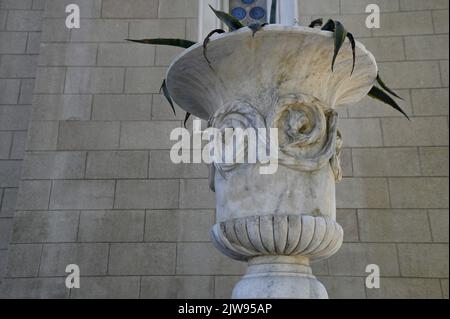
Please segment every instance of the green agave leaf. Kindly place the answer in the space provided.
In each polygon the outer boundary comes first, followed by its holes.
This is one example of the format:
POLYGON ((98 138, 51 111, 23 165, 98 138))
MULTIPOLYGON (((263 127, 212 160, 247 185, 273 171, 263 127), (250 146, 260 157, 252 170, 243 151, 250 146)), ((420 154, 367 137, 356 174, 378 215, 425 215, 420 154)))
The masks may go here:
POLYGON ((272 0, 270 16, 270 20, 269 22, 270 24, 274 24, 276 23, 277 9, 277 0, 272 0))
POLYGON ((210 61, 207 56, 207 46, 210 41, 210 39, 215 33, 221 34, 225 33, 225 31, 221 29, 215 29, 208 34, 203 43, 203 53, 204 57, 206 60, 209 66, 211 67, 211 65, 210 61))
POLYGON ((321 18, 314 20, 310 23, 309 27, 312 28, 314 28, 318 26, 322 26, 323 24, 323 19, 321 18))
POLYGON ((210 4, 209 6, 213 11, 218 18, 229 27, 230 31, 234 31, 244 27, 244 26, 238 19, 231 15, 225 12, 214 9, 210 4))
POLYGON ((375 86, 374 86, 368 94, 370 97, 389 105, 401 113, 409 120, 410 120, 409 116, 405 113, 397 103, 387 94, 379 88, 375 86))
POLYGON ((257 32, 261 30, 264 26, 268 25, 268 23, 255 22, 247 26, 253 31, 252 36, 254 37, 257 32))
POLYGON ((335 40, 335 45, 334 54, 332 62, 332 71, 334 71, 334 67, 336 59, 343 44, 344 43, 348 33, 340 22, 336 21, 335 22, 335 30, 334 34, 335 40))
POLYGON ((160 92, 160 94, 162 90, 163 92, 165 97, 171 106, 171 107, 173 111, 174 115, 176 115, 176 113, 174 105, 171 97, 167 87, 166 81, 164 78, 164 80, 161 87, 160 92))
POLYGON ((175 46, 177 47, 188 48, 196 44, 197 43, 192 41, 181 39, 173 39, 161 38, 158 38, 154 39, 142 39, 140 40, 126 39, 127 41, 146 44, 159 45, 175 46))
POLYGON ((192 114, 187 112, 185 117, 184 124, 185 129, 186 127, 187 121, 188 121, 191 115, 192 114))
POLYGON ((386 91, 392 95, 398 98, 403 100, 404 99, 399 96, 393 91, 388 87, 385 84, 381 79, 378 73, 377 77, 377 81, 380 86, 386 91))
POLYGON ((324 31, 329 31, 334 32, 335 30, 335 24, 334 20, 330 19, 329 19, 325 25, 320 29, 324 31))
POLYGON ((352 67, 351 76, 353 73, 355 68, 356 56, 356 43, 354 38, 352 34, 353 33, 348 32, 347 34, 347 38, 348 38, 351 44, 353 57, 353 63, 352 67))

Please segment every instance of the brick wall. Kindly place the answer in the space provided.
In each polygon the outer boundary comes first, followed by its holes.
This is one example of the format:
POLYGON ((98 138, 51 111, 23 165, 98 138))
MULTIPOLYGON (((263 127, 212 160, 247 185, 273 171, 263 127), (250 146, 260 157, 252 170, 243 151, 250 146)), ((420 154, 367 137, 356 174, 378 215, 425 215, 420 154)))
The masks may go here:
POLYGON ((39 50, 41 24, 44 2, 37 0, 0 0, 0 285, 4 275, 7 261, 7 250, 12 228, 14 211, 21 172, 21 167, 26 141, 28 125, 30 115, 37 61, 39 50))
MULTIPOLYGON (((202 165, 173 165, 169 158, 169 132, 182 124, 182 112, 175 118, 158 91, 167 66, 180 49, 135 45, 123 42, 124 38, 159 37, 178 37, 196 40, 197 0, 47 0, 28 145, 22 175, 7 272, 0 294, 7 297, 29 297, 228 298, 235 282, 245 270, 245 264, 234 262, 218 253, 210 243, 208 232, 214 221, 214 197, 208 188, 206 168, 202 165), (81 29, 69 31, 64 27, 65 5, 72 2, 80 4, 82 18, 81 29), (65 287, 65 266, 71 263, 79 264, 82 273, 81 289, 68 292, 65 287)), ((448 298, 448 0, 301 0, 299 6, 303 25, 318 16, 331 16, 340 20, 376 55, 384 80, 405 98, 403 106, 413 120, 409 122, 386 107, 367 99, 356 105, 341 110, 341 127, 346 147, 343 154, 345 178, 337 189, 338 220, 345 229, 345 245, 335 257, 314 266, 314 270, 327 287, 332 298, 448 298), (369 3, 378 3, 382 11, 380 30, 365 29, 365 6, 369 3), (381 290, 365 289, 366 264, 378 264, 382 270, 381 290)), ((24 63, 17 62, 22 67, 4 66, 9 72, 23 74, 24 63)))

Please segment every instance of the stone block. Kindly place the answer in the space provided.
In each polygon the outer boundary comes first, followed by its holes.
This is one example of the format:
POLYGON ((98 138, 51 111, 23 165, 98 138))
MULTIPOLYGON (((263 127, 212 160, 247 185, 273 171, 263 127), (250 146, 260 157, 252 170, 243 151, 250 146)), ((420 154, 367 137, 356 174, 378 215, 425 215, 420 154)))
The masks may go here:
POLYGON ((214 298, 217 299, 230 299, 234 288, 241 278, 240 276, 214 276, 215 280, 214 289, 214 298))
POLYGON ((42 250, 42 245, 33 244, 31 245, 10 245, 8 253, 7 277, 37 277, 39 267, 42 250))
POLYGON ((78 236, 78 240, 82 242, 138 242, 142 241, 144 234, 145 213, 142 211, 82 211, 80 218, 80 228, 78 236))
POLYGON ((79 215, 78 211, 42 212, 34 211, 36 212, 16 212, 12 241, 14 243, 41 243, 64 242, 75 242, 77 237, 79 215))
POLYGON ((151 275, 175 275, 176 249, 176 245, 167 243, 149 244, 138 243, 140 244, 112 244, 111 247, 109 262, 109 273, 113 275, 138 275, 142 276, 151 275))
POLYGON ((206 179, 181 179, 180 182, 180 208, 191 209, 215 208, 215 197, 214 193, 210 190, 209 185, 209 181, 206 179))
POLYGON ((0 161, 0 187, 17 187, 19 183, 21 171, 21 162, 19 161, 0 161))
POLYGON ((323 14, 321 15, 339 14, 340 12, 339 2, 332 0, 308 0, 299 2, 299 12, 303 15, 308 15, 323 14))
POLYGON ((449 55, 449 40, 448 36, 444 35, 435 35, 431 36, 417 36, 405 37, 405 44, 406 56, 407 60, 431 60, 448 59, 449 55))
POLYGON ((124 39, 128 38, 128 22, 119 20, 103 20, 90 19, 81 21, 83 27, 79 29, 71 29, 71 42, 122 42, 123 44, 124 39))
POLYGON ((129 152, 125 151, 109 151, 107 152, 89 152, 87 157, 86 178, 95 179, 124 178, 147 178, 148 152, 138 151, 129 152))
POLYGON ((31 107, 28 105, 0 105, 0 130, 27 130, 29 118, 31 113, 31 107))
MULTIPOLYGON (((100 17, 102 0, 77 0, 76 4, 80 7, 80 17, 85 18, 95 18, 100 17)), ((46 8, 45 13, 45 17, 50 18, 59 18, 67 16, 66 11, 66 6, 74 2, 71 0, 47 0, 46 8)))
POLYGON ((42 36, 42 32, 29 32, 28 35, 28 40, 26 52, 29 54, 33 54, 38 55, 40 52, 41 42, 42 36))
POLYGON ((39 66, 92 66, 96 65, 97 51, 97 44, 91 43, 43 43, 40 49, 39 62, 39 66))
POLYGON ((448 87, 444 89, 426 89, 412 90, 412 98, 413 104, 414 114, 418 116, 425 116, 442 115, 444 116, 449 114, 449 92, 448 87))
POLYGON ((197 17, 198 13, 198 1, 194 0, 165 0, 159 3, 159 9, 158 18, 178 18, 180 17, 185 18, 192 18, 197 17))
POLYGON ((378 119, 340 119, 340 130, 342 134, 345 147, 376 147, 382 145, 382 137, 380 124, 378 119))
POLYGON ((82 94, 87 94, 91 93, 95 94, 118 93, 123 93, 124 70, 121 68, 70 68, 67 72, 65 87, 65 93, 82 94))
POLYGON ((21 181, 20 187, 18 195, 17 206, 17 210, 44 210, 48 209, 48 205, 51 187, 51 181, 21 181))
POLYGON ((22 168, 22 178, 27 179, 80 179, 84 176, 86 153, 82 152, 29 152, 25 158, 22 168))
POLYGON ((421 162, 422 174, 425 176, 449 176, 449 169, 448 165, 449 161, 449 151, 448 147, 428 147, 419 149, 421 162))
POLYGON ((161 19, 157 20, 152 20, 130 21, 130 38, 134 39, 151 38, 159 37, 164 38, 185 38, 185 19, 161 19))
POLYGON ((13 219, 11 218, 0 218, 0 250, 6 250, 10 241, 12 232, 13 219))
POLYGON ((178 208, 179 184, 177 180, 119 180, 117 184, 115 203, 115 208, 120 209, 165 209, 178 208))
POLYGON ((20 80, 14 79, 0 79, 0 92, 3 92, 0 96, 0 104, 16 104, 18 100, 20 88, 20 80))
POLYGON ((394 178, 389 181, 390 186, 391 202, 393 208, 448 208, 449 202, 449 189, 448 178, 394 178))
POLYGON ((449 274, 449 248, 448 244, 398 244, 399 262, 402 276, 409 277, 432 278, 448 278, 449 274))
MULTIPOLYGON (((405 51, 403 41, 400 41, 398 37, 373 37, 371 38, 364 38, 357 40, 365 45, 368 50, 376 57, 377 62, 395 61, 399 61, 404 60, 405 55, 405 51)), ((394 3, 390 0, 387 0, 390 2, 388 3, 394 3)))
POLYGON ((141 298, 146 299, 209 299, 213 297, 214 277, 206 276, 152 276, 150 277, 142 277, 141 288, 141 298))
POLYGON ((14 136, 13 143, 10 156, 11 159, 16 159, 18 160, 23 159, 26 145, 27 133, 28 132, 14 132, 14 136))
POLYGON ((210 238, 209 232, 214 223, 214 211, 169 211, 165 210, 163 211, 147 211, 146 218, 145 241, 150 242, 208 242, 210 238))
POLYGON ((16 205, 18 188, 8 188, 3 190, 3 197, 0 212, 0 216, 3 217, 13 217, 14 215, 16 205))
POLYGON ((54 42, 68 42, 70 39, 70 30, 66 28, 65 22, 65 18, 61 19, 44 19, 42 23, 42 41, 47 43, 54 42))
POLYGON ((328 259, 329 269, 331 275, 339 276, 343 275, 354 276, 367 276, 366 269, 367 265, 372 264, 379 265, 382 276, 399 276, 399 268, 395 244, 375 244, 353 243, 345 243, 339 251, 333 256, 328 259))
POLYGON ((57 146, 58 132, 59 125, 58 121, 32 121, 29 128, 27 146, 27 150, 56 150, 57 146))
POLYGON ((339 209, 337 212, 337 221, 339 225, 341 225, 344 231, 344 242, 359 242, 359 234, 358 225, 357 214, 356 210, 346 209, 339 209))
POLYGON ((20 10, 31 9, 32 7, 32 0, 3 0, 0 4, 0 8, 3 9, 22 9, 20 10))
POLYGON ((155 59, 155 47, 141 44, 125 43, 102 43, 99 45, 98 60, 98 66, 105 66, 150 66, 154 65, 155 59))
POLYGON ((449 33, 449 22, 448 24, 449 18, 449 10, 438 10, 432 12, 434 27, 435 33, 449 33))
POLYGON ((421 117, 419 118, 414 118, 410 121, 398 118, 386 118, 381 120, 382 124, 384 143, 385 146, 398 146, 402 147, 409 146, 448 146, 448 124, 444 117, 421 117))
POLYGON ((0 32, 0 54, 18 54, 25 53, 27 41, 27 34, 24 32, 0 32))
POLYGON ((225 256, 215 249, 211 243, 179 243, 177 251, 177 274, 188 275, 242 275, 245 271, 246 267, 246 263, 235 261, 225 256))
POLYGON ((336 185, 336 192, 337 208, 385 208, 389 207, 389 198, 387 180, 380 178, 344 178, 342 182, 336 185))
POLYGON ((3 55, 1 60, 0 67, 0 77, 5 78, 30 78, 34 77, 36 73, 37 61, 37 55, 3 55))
POLYGON ((8 279, 2 282, 2 290, 0 290, 0 298, 23 299, 62 299, 68 297, 69 292, 65 285, 65 278, 24 278, 22 279, 8 279))
POLYGON ((8 18, 7 22, 6 29, 12 31, 41 31, 41 24, 43 12, 38 10, 11 10, 8 14, 8 18))
POLYGON ((80 269, 80 275, 85 276, 106 275, 107 271, 109 244, 48 244, 44 246, 39 274, 42 277, 67 276, 66 272, 65 272, 67 265, 74 264, 78 265, 80 269))
POLYGON ((126 277, 81 277, 80 282, 80 289, 75 289, 71 291, 71 299, 139 299, 140 283, 140 277, 134 277, 128 276, 126 277))
POLYGON ((58 143, 58 148, 64 150, 90 150, 115 149, 119 146, 120 122, 116 122, 72 121, 62 121, 60 124, 58 143))
POLYGON ((441 80, 439 77, 439 65, 438 61, 409 61, 407 62, 387 62, 379 63, 379 71, 383 79, 383 81, 393 89, 428 88, 441 87, 441 80))
POLYGON ((140 68, 127 68, 126 74, 125 91, 127 93, 145 94, 152 93, 159 93, 164 77, 165 79, 166 68, 146 68, 142 67, 140 68))
POLYGON ((361 241, 366 242, 431 242, 431 236, 427 213, 425 210, 358 210, 358 218, 361 237, 361 241))
POLYGON ((82 180, 84 181, 69 180, 64 181, 54 181, 52 191, 50 202, 50 209, 54 210, 63 209, 109 209, 113 208, 114 193, 115 185, 115 181, 104 181, 100 180, 96 181, 82 180))
POLYGON ((429 10, 444 9, 448 9, 449 5, 448 1, 442 0, 429 0, 425 1, 417 0, 400 0, 400 9, 403 11, 416 11, 429 10))
POLYGON ((113 120, 129 121, 138 120, 142 121, 151 119, 151 115, 152 95, 96 95, 94 99, 93 110, 93 115, 92 113, 93 120, 113 120))
POLYGON ((366 299, 365 289, 365 285, 364 278, 358 277, 324 277, 320 276, 318 278, 326 288, 330 299, 366 299))
POLYGON ((433 240, 436 242, 440 242, 449 243, 449 209, 446 210, 429 210, 429 215, 433 240))
POLYGON ((13 136, 12 132, 0 132, 0 159, 4 160, 9 158, 11 148, 13 140, 13 136))
POLYGON ((66 74, 65 68, 51 67, 40 67, 37 71, 36 78, 35 93, 44 93, 48 94, 63 93, 66 74))
POLYGON ((34 77, 29 79, 22 79, 21 82, 21 87, 20 91, 19 102, 18 104, 27 105, 31 105, 33 100, 34 91, 35 85, 35 81, 34 77))
POLYGON ((123 122, 121 130, 120 147, 122 149, 142 149, 146 150, 150 149, 154 150, 159 149, 169 149, 176 143, 170 140, 170 133, 176 128, 180 127, 180 122, 172 121, 155 121, 147 122, 135 121, 133 122, 123 122))
MULTIPOLYGON (((341 10, 341 13, 360 14, 366 12, 366 7, 374 2, 371 0, 341 0, 340 6, 341 10)), ((379 6, 381 12, 394 12, 399 11, 399 5, 397 1, 387 0, 379 0, 375 3, 379 6)))
POLYGON ((164 46, 157 46, 156 48, 156 52, 155 65, 160 66, 169 66, 174 59, 182 52, 184 51, 183 48, 164 46))
POLYGON ((420 168, 418 152, 416 148, 374 148, 370 149, 353 149, 352 152, 353 160, 354 176, 366 176, 370 177, 381 176, 420 176, 420 168))
POLYGON ((82 121, 90 119, 91 113, 92 96, 88 95, 38 95, 40 94, 34 96, 33 103, 33 109, 32 116, 33 120, 64 120, 82 121))
POLYGON ((384 13, 380 16, 380 24, 382 27, 378 29, 373 29, 373 34, 376 36, 403 36, 408 35, 433 34, 433 26, 431 12, 427 11, 421 11, 419 12, 406 12, 384 13))
POLYGON ((439 280, 435 279, 425 279, 403 278, 381 278, 380 285, 380 289, 367 289, 367 295, 369 299, 434 299, 441 298, 441 294, 439 280))
POLYGON ((149 174, 150 178, 208 178, 209 174, 209 170, 206 164, 182 163, 178 164, 174 164, 171 160, 169 151, 150 151, 149 174))
POLYGON ((125 18, 134 19, 141 18, 145 19, 150 18, 156 18, 158 15, 158 0, 129 0, 125 2, 118 0, 103 0, 102 13, 102 18, 125 18))

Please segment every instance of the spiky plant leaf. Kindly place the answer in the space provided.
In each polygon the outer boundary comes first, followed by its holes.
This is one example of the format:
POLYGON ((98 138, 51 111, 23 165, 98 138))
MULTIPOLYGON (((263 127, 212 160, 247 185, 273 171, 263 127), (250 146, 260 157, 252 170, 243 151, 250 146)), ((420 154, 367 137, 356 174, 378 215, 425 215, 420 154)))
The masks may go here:
POLYGON ((230 31, 234 31, 244 27, 244 26, 238 19, 231 15, 225 12, 214 9, 210 4, 209 6, 213 11, 218 18, 226 25, 229 27, 230 31))
POLYGON ((381 79, 379 74, 378 74, 376 79, 379 85, 386 91, 392 95, 398 98, 403 100, 403 98, 399 96, 393 91, 388 87, 386 85, 381 79))
POLYGON ((252 36, 254 37, 257 32, 261 30, 264 26, 268 25, 268 23, 255 22, 247 26, 252 30, 252 36))
POLYGON ((353 62, 351 74, 353 74, 355 68, 356 56, 356 43, 354 38, 352 34, 353 33, 348 32, 347 34, 347 38, 348 38, 351 44, 353 57, 353 62))
POLYGON ((374 86, 370 91, 368 94, 370 97, 380 101, 392 107, 396 110, 403 114, 410 121, 409 117, 401 108, 391 97, 378 87, 374 86))
POLYGON ((333 58, 332 63, 332 71, 334 71, 334 67, 336 59, 343 44, 344 43, 348 33, 344 27, 339 21, 335 21, 335 30, 334 34, 335 42, 335 46, 333 58))
POLYGON ((320 29, 324 31, 329 31, 334 32, 335 30, 335 24, 334 20, 330 19, 329 19, 325 25, 320 29))
POLYGON ((318 26, 322 26, 323 24, 323 19, 321 18, 314 20, 310 23, 309 27, 312 28, 314 28, 318 26))
POLYGON ((211 31, 204 40, 203 45, 203 54, 205 59, 210 67, 211 67, 211 65, 210 61, 207 56, 207 46, 210 41, 210 39, 215 33, 221 34, 225 33, 225 31, 221 29, 216 29, 212 31, 211 31))
POLYGON ((196 44, 197 43, 192 41, 181 39, 175 39, 161 38, 157 38, 155 39, 144 39, 138 40, 130 39, 126 39, 127 41, 146 44, 159 45, 175 46, 177 47, 188 48, 196 44))
POLYGON ((274 24, 276 23, 277 15, 277 0, 272 0, 270 16, 270 20, 269 22, 270 24, 274 24))
POLYGON ((187 112, 184 120, 184 127, 186 128, 187 121, 188 121, 191 115, 191 113, 187 112))
POLYGON ((160 89, 160 94, 162 90, 165 97, 171 106, 171 107, 173 111, 174 115, 176 115, 176 113, 174 105, 171 97, 167 87, 166 81, 165 78, 160 89))

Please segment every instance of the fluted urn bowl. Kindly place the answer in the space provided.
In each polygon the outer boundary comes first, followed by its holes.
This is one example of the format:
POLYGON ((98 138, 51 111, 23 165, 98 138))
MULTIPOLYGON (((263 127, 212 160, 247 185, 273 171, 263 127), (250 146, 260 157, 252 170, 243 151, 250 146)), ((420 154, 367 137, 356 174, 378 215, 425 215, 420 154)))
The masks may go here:
POLYGON ((248 272, 236 286, 232 295, 236 298, 327 298, 326 290, 311 273, 309 262, 329 257, 341 247, 343 236, 342 229, 336 222, 335 184, 342 176, 339 157, 342 145, 342 138, 337 128, 338 122, 337 107, 358 102, 368 93, 375 82, 378 71, 374 57, 361 43, 356 42, 356 63, 352 73, 353 57, 350 42, 344 42, 332 72, 331 65, 334 49, 334 38, 331 32, 311 28, 270 25, 253 35, 249 27, 213 38, 207 48, 208 63, 204 56, 202 44, 193 45, 174 60, 167 73, 167 86, 174 101, 182 108, 220 130, 227 128, 278 128, 278 170, 270 174, 261 174, 262 163, 226 165, 219 163, 212 164, 211 187, 216 192, 217 224, 211 229, 214 245, 230 258, 249 262, 248 272))

